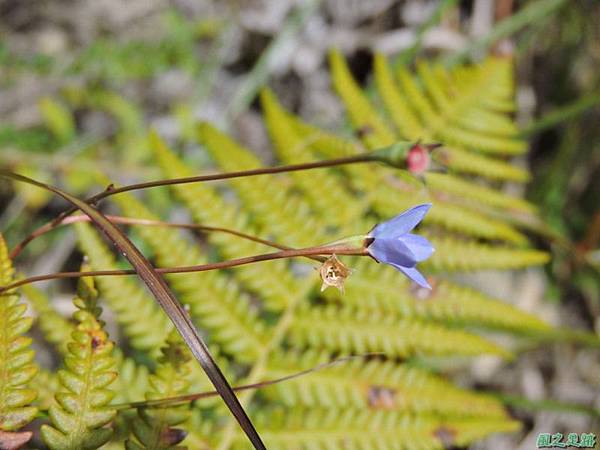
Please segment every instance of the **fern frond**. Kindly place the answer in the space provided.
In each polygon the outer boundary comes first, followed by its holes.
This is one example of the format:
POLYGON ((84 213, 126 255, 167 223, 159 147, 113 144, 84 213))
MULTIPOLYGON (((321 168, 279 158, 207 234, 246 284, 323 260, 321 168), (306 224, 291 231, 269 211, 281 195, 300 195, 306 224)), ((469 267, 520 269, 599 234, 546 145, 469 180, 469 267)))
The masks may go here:
MULTIPOLYGON (((531 211, 532 206, 525 201, 479 185, 474 184, 450 175, 427 173, 425 176, 428 183, 430 195, 417 184, 396 180, 393 188, 374 179, 369 180, 369 191, 378 190, 372 196, 373 202, 385 211, 380 211, 383 216, 393 214, 394 209, 408 208, 416 202, 424 202, 433 201, 436 205, 428 220, 436 224, 441 224, 450 229, 473 235, 495 239, 504 239, 520 244, 526 242, 526 238, 512 227, 497 220, 493 220, 473 210, 468 210, 461 206, 466 198, 500 207, 531 211), (452 204, 445 201, 448 193, 453 193, 457 198, 452 204), (405 191, 403 195, 397 195, 396 190, 405 191)), ((329 157, 340 157, 353 147, 350 143, 302 123, 299 119, 291 117, 289 113, 278 116, 277 126, 287 120, 298 132, 302 132, 306 141, 315 143, 310 147, 318 152, 325 149, 329 157), (318 143, 325 143, 320 148, 318 143)), ((373 178, 372 174, 368 174, 364 167, 354 167, 351 180, 373 178)))
MULTIPOLYGON (((36 391, 28 386, 37 372, 37 367, 33 364, 34 352, 31 348, 31 338, 24 335, 30 328, 32 324, 32 318, 24 315, 27 309, 26 304, 19 301, 18 295, 13 291, 0 294, 0 431, 15 431, 29 423, 34 417, 37 412, 37 408, 29 405, 36 399, 36 391)), ((14 277, 14 271, 3 236, 0 233, 0 285, 6 285, 12 282, 14 277)))
POLYGON ((530 175, 528 171, 524 169, 499 159, 456 148, 445 147, 440 151, 434 153, 433 158, 440 163, 455 171, 467 174, 478 175, 494 180, 524 182, 530 181, 530 175))
POLYGON ((479 207, 484 206, 524 213, 533 213, 536 211, 534 206, 524 199, 508 195, 496 190, 480 184, 473 183, 452 175, 431 172, 424 174, 426 182, 431 189, 439 192, 443 192, 458 199, 464 199, 472 202, 479 207))
MULTIPOLYGON (((461 291, 462 295, 458 295, 459 303, 452 302, 442 303, 434 301, 424 303, 414 299, 411 303, 416 310, 421 304, 428 305, 433 305, 432 311, 422 308, 417 313, 414 309, 412 313, 426 317, 436 316, 450 318, 451 312, 462 306, 460 310, 463 314, 456 320, 478 321, 485 322, 487 318, 492 326, 504 326, 508 329, 513 327, 525 326, 528 322, 532 328, 544 327, 543 323, 535 320, 535 318, 501 302, 490 299, 487 303, 482 300, 486 307, 492 305, 496 306, 496 311, 502 314, 493 315, 483 314, 478 307, 485 306, 478 303, 477 306, 469 304, 469 299, 479 298, 475 292, 462 289, 453 285, 455 289, 453 292, 461 291), (468 299, 461 302, 464 297, 468 299)), ((222 160, 243 161, 250 157, 225 139, 211 145, 211 149, 219 149, 221 150, 210 150, 214 152, 220 151, 223 155, 222 160)), ((381 268, 371 265, 375 269, 370 271, 368 276, 364 276, 363 269, 359 270, 352 279, 353 286, 360 282, 363 286, 380 286, 384 287, 394 280, 387 280, 383 282, 380 276, 381 268)), ((523 207, 529 206, 526 202, 520 203, 518 199, 507 197, 494 191, 482 188, 484 198, 490 197, 493 203, 504 206, 523 207)), ((275 127, 279 127, 284 122, 289 119, 282 110, 276 109, 272 98, 263 98, 263 101, 268 103, 265 109, 273 108, 276 116, 271 119, 275 127)), ((360 299, 362 302, 367 301, 376 302, 377 300, 365 290, 359 289, 355 292, 349 292, 348 297, 360 299)), ((229 170, 238 170, 248 168, 248 166, 241 164, 230 163, 225 168, 229 170)), ((457 214, 447 218, 440 214, 440 220, 446 220, 450 223, 456 222, 451 219, 462 214, 457 214)), ((293 228, 302 228, 302 221, 297 221, 289 226, 293 228)), ((282 218, 276 217, 273 221, 288 220, 290 218, 282 218)), ((399 292, 392 287, 386 293, 395 292, 399 292)), ((404 291, 410 291, 407 282, 404 291)), ((405 281, 396 276, 400 283, 405 281)), ((251 168, 259 163, 255 161, 251 168)), ((270 216, 275 215, 271 211, 270 216)), ((337 217, 331 219, 337 221, 337 217)), ((363 264, 363 268, 369 266, 363 264)), ((452 298, 458 298, 454 294, 452 298)), ((276 231, 276 236, 280 236, 276 231)), ((406 207, 411 206, 407 203, 406 207)), ((435 297, 439 299, 444 297, 435 297)))
MULTIPOLYGON (((165 340, 173 326, 169 319, 158 306, 153 298, 149 296, 143 288, 132 279, 121 277, 98 277, 97 281, 99 290, 102 296, 108 303, 111 309, 115 312, 117 321, 123 328, 133 348, 153 353, 158 350, 165 340)), ((113 255, 96 231, 87 223, 75 223, 80 248, 88 257, 91 270, 117 269, 117 265, 113 255)))
MULTIPOLYGON (((233 280, 214 272, 205 272, 201 273, 175 274, 166 277, 180 296, 182 302, 190 306, 191 314, 195 321, 210 332, 210 341, 219 344, 223 349, 240 361, 252 361, 262 347, 265 337, 264 325, 259 320, 255 309, 251 306, 249 297, 243 293, 233 280)), ((207 262, 196 246, 192 245, 170 229, 155 227, 142 227, 137 228, 140 235, 153 248, 160 265, 167 267, 200 264, 207 262)), ((126 214, 132 217, 154 220, 160 219, 146 209, 142 203, 129 194, 123 194, 115 197, 115 201, 126 214)), ((202 377, 207 383, 209 379, 202 377)))
MULTIPOLYGON (((271 410, 257 416, 256 423, 266 444, 270 448, 297 450, 341 450, 352 448, 368 450, 395 449, 442 450, 448 442, 465 445, 482 436, 495 432, 505 432, 519 430, 519 422, 507 419, 444 419, 434 416, 422 415, 414 416, 406 413, 348 409, 342 412, 334 409, 317 409, 307 410, 299 408, 291 411, 271 410)), ((234 448, 244 448, 241 434, 234 448)))
POLYGON ((432 64, 421 61, 417 65, 417 72, 423 84, 425 89, 434 100, 441 125, 452 125, 459 126, 468 130, 513 137, 518 134, 518 128, 510 118, 505 114, 503 109, 498 110, 481 98, 485 96, 495 101, 499 100, 512 103, 513 96, 512 81, 512 74, 502 69, 512 66, 509 61, 491 57, 479 64, 459 69, 458 72, 446 69, 440 64, 432 64))
MULTIPOLYGON (((261 235, 250 223, 250 218, 233 205, 226 202, 215 192, 214 188, 204 183, 181 186, 173 186, 174 192, 184 202, 191 212, 196 222, 240 230, 256 235, 261 235)), ((237 268, 234 275, 249 289, 261 296, 267 308, 274 310, 283 310, 290 300, 290 292, 301 292, 304 287, 296 281, 290 272, 285 261, 272 261, 260 265, 252 264, 237 268)), ((181 177, 191 175, 192 171, 170 151, 157 135, 152 135, 151 142, 158 162, 167 177, 181 177)), ((244 240, 235 239, 216 233, 209 237, 210 241, 219 247, 223 254, 229 258, 264 253, 264 246, 244 240)))
POLYGON ((402 95, 394 79, 394 76, 385 57, 381 54, 376 54, 374 60, 374 74, 375 82, 383 102, 393 123, 399 131, 401 136, 406 139, 421 139, 428 140, 432 139, 431 135, 427 129, 421 124, 421 119, 402 95))
MULTIPOLYGON (((524 327, 528 323, 533 327, 543 327, 543 323, 535 321, 533 317, 522 312, 503 303, 491 300, 485 306, 489 306, 494 305, 504 313, 496 316, 497 320, 486 314, 482 314, 480 307, 485 305, 477 303, 469 303, 463 304, 464 298, 475 298, 475 292, 467 294, 468 291, 460 291, 460 288, 456 286, 456 291, 462 292, 464 296, 452 296, 457 300, 453 302, 442 303, 433 301, 424 304, 433 306, 431 311, 420 308, 421 313, 412 312, 418 314, 430 314, 449 317, 452 311, 460 310, 463 315, 459 318, 455 318, 459 321, 463 320, 468 321, 484 321, 488 317, 490 321, 489 325, 500 326, 504 326, 509 330, 513 323, 515 326, 518 324, 524 327), (502 321, 501 317, 505 321, 501 323, 496 322, 502 321)), ((379 281, 381 272, 390 273, 381 270, 381 267, 371 265, 375 270, 371 270, 368 276, 364 276, 362 268, 353 277, 351 282, 355 285, 360 281, 368 290, 369 286, 385 286, 394 280, 379 281)), ((488 197, 492 199, 492 203, 496 202, 497 204, 524 207, 529 205, 527 203, 521 204, 519 201, 511 202, 512 199, 504 196, 493 191, 482 188, 482 197, 487 199, 488 197)), ((449 211, 443 210, 439 215, 439 221, 446 221, 451 225, 463 218, 462 210, 457 212, 450 209, 449 218, 443 215, 449 211)), ((234 160, 240 159, 239 151, 232 153, 232 145, 224 140, 218 142, 220 145, 215 142, 213 147, 221 149, 224 155, 235 155, 234 160)), ((368 292, 359 289, 355 292, 349 292, 348 295, 351 298, 370 300, 368 292)), ((472 219, 471 215, 467 215, 466 222, 474 226, 482 227, 482 225, 472 219)), ((289 227, 302 228, 302 222, 298 221, 295 223, 291 223, 289 227)), ((226 167, 231 170, 237 170, 248 167, 226 167)), ((420 306, 421 302, 417 301, 413 301, 415 308, 420 306)), ((286 118, 280 117, 277 123, 281 123, 286 118)), ((407 203, 404 207, 409 207, 413 203, 407 203)), ((399 292, 391 289, 386 293, 395 292, 399 292)), ((396 277, 400 283, 405 281, 396 277)), ((281 236, 276 230, 275 236, 281 236)), ((275 221, 283 219, 275 217, 275 221)), ((408 292, 408 282, 405 288, 408 292)), ((410 202, 416 202, 414 198, 410 202)), ((318 236, 317 232, 314 236, 318 236)))
MULTIPOLYGON (((389 217, 404 209, 414 206, 415 203, 432 202, 434 206, 426 218, 425 223, 440 225, 452 231, 463 233, 470 236, 505 240, 519 244, 523 244, 527 241, 524 235, 508 224, 491 218, 461 205, 461 201, 451 202, 445 198, 442 191, 426 190, 417 183, 390 177, 389 172, 377 167, 364 167, 360 165, 351 165, 343 169, 349 173, 350 182, 355 186, 357 190, 365 192, 369 200, 381 217, 389 217)), ((349 141, 318 129, 296 118, 291 120, 297 131, 301 132, 304 139, 312 141, 312 149, 328 157, 336 157, 347 156, 358 151, 357 147, 349 141)))
POLYGON ((449 436, 448 441, 453 442, 459 447, 467 446, 475 441, 480 440, 494 433, 509 433, 519 431, 522 425, 518 420, 486 420, 472 419, 474 420, 456 421, 451 421, 448 425, 444 424, 441 429, 436 430, 438 436, 445 441, 444 437, 449 436))
POLYGON ((381 217, 392 217, 400 211, 407 209, 418 203, 431 202, 433 206, 423 224, 440 225, 450 231, 462 233, 468 236, 479 237, 494 240, 498 239, 521 245, 527 243, 527 238, 512 226, 501 221, 493 219, 459 205, 440 198, 433 197, 423 190, 419 191, 409 184, 399 180, 392 186, 383 183, 378 185, 372 197, 372 205, 381 217))
POLYGON ((73 315, 78 324, 68 347, 69 352, 65 359, 65 368, 59 371, 61 388, 55 397, 55 403, 49 408, 49 414, 52 425, 43 425, 40 431, 45 442, 51 449, 69 450, 92 449, 99 448, 109 440, 112 434, 112 429, 105 426, 115 417, 116 411, 107 406, 115 394, 109 387, 118 375, 115 369, 115 361, 112 355, 114 345, 104 330, 104 323, 100 320, 101 308, 97 306, 97 293, 90 278, 82 278, 79 284, 78 295, 73 302, 78 309, 73 315))
POLYGON ((408 177, 384 180, 375 189, 376 194, 371 202, 382 218, 392 216, 400 209, 407 209, 416 203, 431 202, 434 206, 425 223, 439 225, 448 230, 475 237, 480 237, 492 240, 500 240, 524 246, 528 241, 525 235, 518 230, 510 222, 510 216, 502 213, 501 207, 511 213, 523 213, 516 208, 531 208, 528 203, 505 195, 477 184, 449 175, 431 173, 424 176, 429 183, 424 189, 408 177))
POLYGON ((114 354, 117 370, 119 376, 111 386, 111 388, 115 393, 112 403, 123 403, 143 400, 146 393, 149 387, 149 370, 147 366, 136 363, 133 359, 124 356, 120 351, 116 350, 114 354))
POLYGON ((356 273, 348 280, 348 288, 343 296, 333 291, 324 297, 329 302, 342 304, 362 310, 373 310, 379 314, 394 313, 406 319, 416 318, 424 321, 431 320, 452 324, 471 325, 487 328, 525 333, 529 332, 548 331, 551 327, 534 315, 520 310, 512 305, 486 295, 476 290, 445 280, 436 280, 432 291, 416 289, 405 277, 398 277, 396 270, 387 270, 368 261, 355 267, 356 273))
MULTIPOLYGON (((173 428, 186 421, 189 416, 189 410, 187 405, 152 409, 142 407, 138 408, 138 417, 133 421, 132 428, 135 439, 128 439, 125 444, 126 450, 165 450, 181 448, 176 446, 187 436, 184 430, 173 428)), ((186 393, 190 385, 189 377, 191 373, 190 368, 192 359, 187 348, 177 333, 172 332, 168 338, 166 346, 162 349, 163 355, 160 359, 160 363, 155 373, 149 379, 151 389, 146 396, 148 400, 172 397, 186 393)))
POLYGON ((214 421, 207 420, 206 417, 199 408, 192 408, 189 419, 185 422, 184 427, 188 432, 185 443, 188 449, 193 449, 208 450, 212 448, 211 443, 211 439, 216 433, 215 429, 216 425, 214 421))
MULTIPOLYGON (((290 189, 290 183, 285 183, 281 178, 261 176, 235 180, 231 180, 230 184, 234 187, 244 205, 253 216, 258 225, 268 227, 269 231, 279 236, 285 236, 285 243, 298 247, 314 245, 315 237, 319 240, 319 235, 326 241, 324 230, 311 215, 310 206, 298 195, 290 189), (299 221, 304 222, 304 227, 293 226, 299 221), (264 195, 267 191, 271 195, 264 195)), ((244 170, 259 167, 261 162, 249 151, 238 144, 226 135, 207 123, 201 123, 198 128, 199 139, 204 145, 211 156, 223 171, 244 170)))
MULTIPOLYGON (((307 407, 314 408, 373 410, 394 410, 418 414, 435 413, 448 417, 473 416, 492 418, 506 418, 506 413, 501 403, 495 398, 456 387, 448 381, 422 369, 390 361, 354 359, 305 376, 269 387, 264 393, 274 401, 283 403, 287 408, 307 407)), ((281 377, 314 367, 330 358, 325 354, 308 351, 301 354, 295 352, 281 353, 271 358, 268 373, 273 377, 281 377)))
MULTIPOLYGON (((489 110, 494 105, 486 105, 483 97, 494 97, 497 92, 496 85, 490 90, 490 81, 486 79, 488 69, 497 66, 492 59, 487 61, 479 71, 484 73, 477 76, 478 80, 474 85, 462 82, 463 76, 440 75, 441 67, 431 68, 424 64, 418 65, 432 96, 435 91, 442 117, 437 116, 429 102, 423 97, 407 72, 402 68, 402 75, 408 92, 412 92, 413 105, 407 100, 408 94, 403 95, 383 55, 375 55, 375 82, 383 102, 391 117, 403 137, 409 139, 440 140, 446 144, 443 132, 436 133, 436 129, 444 129, 455 116, 461 126, 485 123, 487 126, 476 131, 493 134, 499 132, 507 136, 514 136, 517 132, 515 125, 503 114, 498 114, 489 110), (483 80, 486 84, 485 96, 475 95, 483 80), (444 82, 449 86, 447 91, 454 91, 449 99, 440 84, 444 82), (420 122, 415 109, 423 115, 423 123, 420 122), (467 94, 467 101, 463 97, 463 89, 467 94)), ((529 173, 525 170, 510 164, 501 159, 493 158, 450 146, 434 154, 434 158, 451 169, 469 174, 479 175, 493 179, 526 182, 529 178, 529 173)), ((506 99, 510 98, 511 90, 498 93, 506 99)), ((503 76, 503 85, 510 82, 503 76)))
POLYGON ((469 84, 453 85, 454 77, 449 81, 440 81, 425 64, 420 65, 421 76, 425 74, 424 88, 420 86, 415 79, 406 69, 401 67, 397 73, 399 86, 408 102, 418 111, 432 138, 438 139, 448 144, 492 154, 519 154, 525 151, 526 147, 525 143, 517 138, 518 129, 504 117, 494 113, 494 110, 484 103, 486 97, 499 98, 505 94, 509 100, 512 93, 501 85, 506 82, 502 69, 498 71, 496 61, 490 59, 471 71, 462 73, 471 75, 469 84), (438 105, 432 104, 425 94, 425 88, 429 94, 434 90, 437 94, 438 105), (454 91, 451 99, 442 83, 447 84, 449 92, 454 91), (442 97, 445 102, 439 102, 442 97), (475 116, 479 120, 472 120, 475 116), (479 125, 475 128, 474 123, 479 125))
MULTIPOLYGON (((316 212, 328 218, 334 215, 336 222, 345 225, 344 229, 337 231, 345 234, 352 234, 360 231, 356 225, 351 231, 348 225, 353 224, 360 226, 367 206, 364 198, 360 198, 350 194, 340 179, 330 170, 314 170, 307 172, 292 172, 290 176, 298 188, 305 194, 308 201, 316 212)), ((285 163, 292 164, 314 160, 313 152, 311 148, 311 141, 301 136, 290 122, 288 114, 280 105, 271 91, 265 90, 261 93, 261 102, 264 112, 264 119, 276 152, 285 163)), ((315 242, 316 235, 311 242, 315 242)))
POLYGON ((551 330, 551 326, 533 314, 521 310, 512 305, 486 295, 476 290, 446 281, 440 281, 437 285, 432 297, 424 301, 415 300, 415 305, 420 315, 436 320, 466 325, 474 325, 516 332, 534 332, 551 330))
POLYGON ((449 271, 453 272, 498 269, 505 270, 518 269, 530 266, 547 264, 551 256, 546 252, 530 249, 518 249, 477 243, 473 241, 461 241, 449 236, 430 238, 436 250, 435 254, 427 261, 423 263, 423 267, 435 271, 449 271))
MULTIPOLYGON (((391 303, 397 304, 396 311, 401 310, 408 317, 416 316, 425 318, 450 319, 455 314, 455 321, 462 323, 482 323, 488 326, 509 329, 521 328, 526 329, 544 329, 548 326, 528 314, 497 300, 487 298, 473 291, 454 285, 448 290, 440 289, 440 295, 427 302, 423 302, 410 295, 409 283, 398 277, 394 271, 386 271, 372 264, 361 264, 351 280, 353 287, 347 294, 349 300, 356 299, 358 304, 383 302, 382 306, 391 303), (405 292, 410 298, 405 301, 394 301, 398 292, 405 292), (371 294, 375 285, 386 290, 385 294, 377 296, 371 294), (489 307, 502 314, 490 315, 483 313, 489 307), (398 290, 399 283, 404 286, 402 290, 398 290), (394 278, 383 276, 390 273, 394 278), (392 285, 389 290, 384 287, 392 285), (452 295, 446 298, 451 291, 452 295)), ((532 207, 525 201, 504 195, 482 186, 480 191, 470 195, 481 201, 502 207, 528 210, 532 207)), ((450 228, 465 218, 465 225, 481 228, 492 222, 486 219, 482 224, 473 218, 472 214, 464 214, 462 210, 456 210, 444 207, 437 218, 439 222, 447 223, 450 228)), ((274 108, 274 99, 270 96, 262 100, 271 104, 268 108, 275 109, 276 115, 272 120, 274 129, 286 122, 293 124, 294 119, 279 108, 274 108)), ((520 242, 524 242, 524 237, 513 230, 494 223, 489 234, 494 235, 502 231, 520 242)), ((454 190, 462 193, 467 188, 466 183, 456 177, 432 175, 435 180, 440 178, 444 181, 455 182, 457 186, 454 190)), ((407 208, 419 200, 412 197, 403 207, 407 208)), ((401 209, 397 195, 394 199, 396 208, 401 209)), ((301 227, 301 222, 296 222, 295 227, 301 227)), ((394 197, 390 195, 381 195, 377 197, 394 197)), ((389 214, 393 213, 390 206, 389 214)), ((286 132, 293 131, 284 128, 286 132)), ((339 218, 331 217, 334 221, 339 218)))
POLYGON ((510 358, 511 354, 506 350, 481 337, 464 331, 452 330, 440 325, 412 320, 406 320, 392 313, 381 314, 371 311, 358 311, 352 308, 330 305, 323 307, 300 307, 288 333, 288 341, 294 348, 324 348, 333 352, 352 353, 381 352, 390 357, 408 357, 416 354, 437 355, 475 355, 488 353, 510 358))
MULTIPOLYGON (((504 109, 496 110, 499 98, 504 102, 511 102, 512 90, 503 88, 513 79, 493 57, 469 72, 461 72, 462 77, 444 73, 440 66, 433 68, 425 64, 418 65, 427 92, 435 102, 430 101, 411 74, 405 68, 400 68, 398 75, 400 86, 396 83, 384 57, 378 54, 375 60, 375 81, 385 106, 396 125, 405 138, 414 139, 440 140, 451 147, 454 143, 456 148, 448 149, 443 162, 452 168, 470 173, 525 181, 528 175, 525 171, 512 167, 501 160, 472 154, 474 161, 469 161, 467 153, 460 149, 465 147, 491 153, 504 153, 509 154, 522 153, 525 149, 525 143, 517 138, 518 130, 504 113, 504 109), (464 83, 465 78, 469 79, 469 83, 464 83)), ((354 107, 350 97, 342 95, 348 111, 354 107)), ((342 58, 338 64, 346 66, 342 58)), ((347 77, 351 77, 346 67, 347 77)))
POLYGON ((346 105, 346 109, 354 129, 361 130, 365 144, 372 149, 384 147, 392 144, 397 140, 395 135, 382 117, 377 112, 373 107, 354 79, 343 57, 338 51, 334 50, 330 54, 329 60, 333 85, 339 95, 346 105))
MULTIPOLYGON (((119 404, 144 400, 146 393, 150 389, 149 376, 149 370, 147 366, 136 363, 133 359, 125 356, 117 348, 114 353, 119 376, 111 386, 116 395, 110 404, 119 404)), ((132 421, 137 417, 136 410, 119 410, 112 424, 113 434, 109 442, 101 448, 108 450, 122 450, 124 447, 124 442, 129 438, 131 431, 132 421)))
POLYGON ((505 113, 509 113, 515 110, 514 94, 515 90, 513 58, 500 57, 489 57, 482 63, 478 65, 468 65, 456 66, 452 71, 453 77, 453 81, 457 87, 457 92, 467 92, 468 96, 463 100, 467 106, 471 105, 475 108, 478 108, 505 113), (495 84, 488 83, 485 89, 481 86, 489 76, 494 77, 495 84), (486 94, 481 96, 481 91, 486 94))
POLYGON ((46 341, 53 345, 61 354, 67 353, 67 345, 74 328, 73 324, 66 318, 61 315, 52 305, 47 295, 32 284, 28 284, 21 287, 22 292, 26 296, 36 313, 35 325, 39 327, 43 334, 46 341))
MULTIPOLYGON (((309 246, 330 241, 343 233, 347 235, 367 229, 362 220, 357 218, 349 223, 336 213, 343 208, 315 212, 302 198, 291 194, 289 186, 272 177, 259 177, 255 180, 251 179, 232 184, 244 205, 262 227, 264 234, 274 236, 278 242, 294 246, 303 245, 309 246), (273 195, 265 195, 265 192, 273 192, 273 195), (335 230, 337 234, 331 234, 335 230), (320 218, 324 216, 326 220, 320 218)), ((228 137, 212 127, 203 124, 200 128, 203 140, 207 149, 225 170, 240 170, 255 166, 245 163, 253 160, 258 164, 255 157, 228 137)), ((338 181, 330 178, 321 172, 321 178, 312 179, 313 174, 304 174, 308 183, 313 182, 322 182, 339 193, 339 200, 345 200, 348 195, 338 181)), ((301 296, 311 289, 313 282, 299 282, 296 291, 301 296)), ((316 196, 321 186, 314 186, 311 190, 316 196)), ((335 207, 332 205, 324 205, 325 202, 319 202, 320 207, 335 207)), ((306 183, 302 187, 309 189, 306 183)))

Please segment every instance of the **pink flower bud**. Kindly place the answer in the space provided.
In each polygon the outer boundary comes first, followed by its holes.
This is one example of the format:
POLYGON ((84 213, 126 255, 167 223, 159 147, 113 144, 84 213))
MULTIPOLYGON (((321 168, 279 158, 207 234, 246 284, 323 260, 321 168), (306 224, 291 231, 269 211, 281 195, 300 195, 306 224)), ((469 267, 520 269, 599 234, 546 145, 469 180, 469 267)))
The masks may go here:
POLYGON ((417 143, 409 150, 407 157, 407 166, 409 171, 414 174, 418 175, 423 173, 429 168, 431 160, 429 152, 430 150, 430 146, 417 143))

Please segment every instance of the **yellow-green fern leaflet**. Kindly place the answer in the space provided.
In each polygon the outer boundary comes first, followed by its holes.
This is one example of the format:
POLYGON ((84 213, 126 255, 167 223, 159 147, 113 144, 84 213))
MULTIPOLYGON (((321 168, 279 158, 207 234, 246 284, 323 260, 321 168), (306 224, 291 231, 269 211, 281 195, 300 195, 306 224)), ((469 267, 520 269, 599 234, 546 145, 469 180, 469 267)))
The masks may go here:
MULTIPOLYGON (((34 352, 30 349, 31 339, 24 335, 32 325, 32 318, 25 316, 27 305, 19 301, 19 296, 14 292, 8 292, 0 295, 0 431, 12 431, 17 430, 29 423, 34 417, 37 411, 31 404, 36 397, 36 391, 27 387, 37 372, 37 367, 33 364, 34 352)), ((6 285, 13 281, 14 272, 4 238, 0 234, 0 285, 6 285)))

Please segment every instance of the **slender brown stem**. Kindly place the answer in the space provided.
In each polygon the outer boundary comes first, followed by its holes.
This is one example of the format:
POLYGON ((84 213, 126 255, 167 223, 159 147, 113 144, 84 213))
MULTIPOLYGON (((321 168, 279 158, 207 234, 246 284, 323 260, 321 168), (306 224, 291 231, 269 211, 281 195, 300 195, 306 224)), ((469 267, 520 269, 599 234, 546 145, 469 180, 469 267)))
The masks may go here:
POLYGON ((353 156, 328 160, 307 163, 261 168, 223 173, 194 176, 163 180, 159 180, 123 186, 119 188, 109 188, 101 193, 87 200, 89 202, 95 202, 112 195, 130 191, 170 185, 213 181, 269 174, 273 174, 330 167, 360 162, 372 161, 373 157, 369 154, 362 154, 353 156))
MULTIPOLYGON (((290 172, 323 168, 355 163, 364 162, 375 161, 373 155, 369 154, 360 154, 360 155, 314 162, 290 165, 270 167, 239 171, 187 177, 153 181, 129 185, 116 188, 111 184, 103 191, 85 200, 87 204, 94 204, 109 196, 130 191, 170 185, 213 181, 245 177, 290 172)), ((59 225, 64 218, 70 215, 78 209, 74 207, 72 207, 60 214, 54 219, 41 227, 52 229, 59 225)), ((40 234, 38 229, 18 244, 16 246, 11 253, 12 258, 21 253, 25 246, 40 234)))
MULTIPOLYGON (((380 352, 372 352, 359 355, 351 355, 346 357, 342 357, 328 362, 323 363, 311 368, 275 379, 233 387, 231 388, 236 392, 253 389, 258 389, 294 379, 352 360, 386 355, 380 352)), ((143 407, 155 408, 168 406, 176 404, 189 402, 218 395, 217 390, 209 391, 178 396, 158 399, 116 404, 109 406, 113 409, 119 410, 143 407)))
POLYGON ((191 352, 199 363, 248 438, 256 450, 267 450, 254 426, 210 352, 188 314, 172 292, 164 279, 154 268, 148 260, 120 229, 95 208, 87 203, 58 188, 9 171, 0 170, 0 177, 6 178, 36 186, 60 196, 92 218, 96 227, 102 231, 114 244, 135 269, 137 275, 142 279, 161 307, 169 317, 180 335, 189 347, 191 352))
MULTIPOLYGON (((183 273, 198 272, 230 268, 253 263, 279 259, 320 255, 332 255, 330 254, 362 256, 368 255, 367 249, 363 248, 350 247, 342 245, 332 245, 328 246, 312 247, 301 249, 291 249, 270 253, 239 258, 225 261, 199 265, 164 268, 155 268, 156 272, 162 274, 183 273)), ((83 276, 112 276, 135 275, 137 271, 124 269, 126 270, 108 270, 77 272, 61 272, 50 274, 35 276, 19 280, 5 286, 0 286, 0 294, 17 287, 35 282, 54 279, 71 278, 75 278, 83 276)))
MULTIPOLYGON (((179 228, 207 232, 221 232, 237 236, 251 241, 282 250, 290 250, 292 247, 285 246, 273 241, 267 240, 248 234, 239 231, 226 228, 207 226, 195 224, 167 222, 157 220, 133 218, 113 215, 104 215, 114 223, 129 225, 156 226, 171 228, 179 228)), ((60 226, 81 222, 91 222, 91 219, 86 215, 76 215, 63 218, 54 228, 51 223, 47 223, 33 232, 30 237, 34 239, 60 226)), ((9 255, 12 260, 18 255, 22 247, 16 246, 9 255)), ((323 257, 313 256, 306 257, 319 262, 324 262, 323 257)))

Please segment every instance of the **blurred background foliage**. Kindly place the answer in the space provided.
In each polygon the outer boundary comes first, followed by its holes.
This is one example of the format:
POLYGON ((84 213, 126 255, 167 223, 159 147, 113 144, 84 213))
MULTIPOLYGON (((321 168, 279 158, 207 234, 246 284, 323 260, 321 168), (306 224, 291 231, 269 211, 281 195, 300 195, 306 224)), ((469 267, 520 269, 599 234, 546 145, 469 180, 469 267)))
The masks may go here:
MULTIPOLYGON (((195 148, 194 123, 201 118, 213 122, 249 146, 265 164, 273 162, 255 94, 267 82, 290 110, 326 128, 352 133, 342 108, 329 86, 327 51, 336 46, 347 56, 353 76, 371 92, 372 56, 379 51, 411 67, 419 60, 436 58, 450 66, 458 62, 479 61, 489 52, 514 52, 517 72, 517 121, 531 145, 528 153, 518 161, 533 174, 524 196, 539 207, 541 217, 560 239, 534 238, 538 247, 552 252, 553 258, 543 274, 530 270, 520 286, 531 293, 527 301, 547 320, 571 328, 598 332, 600 328, 600 256, 597 251, 600 239, 600 107, 600 5, 594 0, 464 1, 391 0, 255 1, 120 1, 116 0, 25 2, 6 0, 0 3, 0 164, 37 179, 50 182, 79 195, 87 195, 96 183, 89 173, 98 169, 123 184, 162 176, 152 163, 146 135, 150 126, 178 145, 189 162, 207 163, 207 155, 186 150, 195 148)), ((597 408, 600 361, 592 351, 561 344, 536 350, 514 366, 492 377, 484 363, 472 368, 465 384, 495 389, 522 382, 515 392, 534 399, 546 396, 575 401, 594 395, 597 408), (589 374, 588 385, 575 387, 573 378, 565 371, 569 365, 589 374)), ((61 211, 65 205, 41 191, 24 186, 0 183, 0 227, 10 246, 61 211)), ((32 243, 17 264, 30 274, 77 268, 80 260, 72 233, 64 228, 32 243)), ((556 416, 528 411, 520 413, 528 428, 518 445, 527 448, 536 432, 551 428, 581 427, 583 418, 556 416)), ((155 212, 176 218, 166 190, 155 189, 145 195, 155 212)), ((470 282, 502 291, 506 278, 483 277, 470 282)), ((515 443, 497 439, 476 448, 517 448, 515 443)), ((54 283, 52 289, 68 298, 73 285, 54 283)), ((519 194, 521 185, 510 185, 507 190, 519 194)), ((150 254, 140 238, 135 242, 150 254)))

